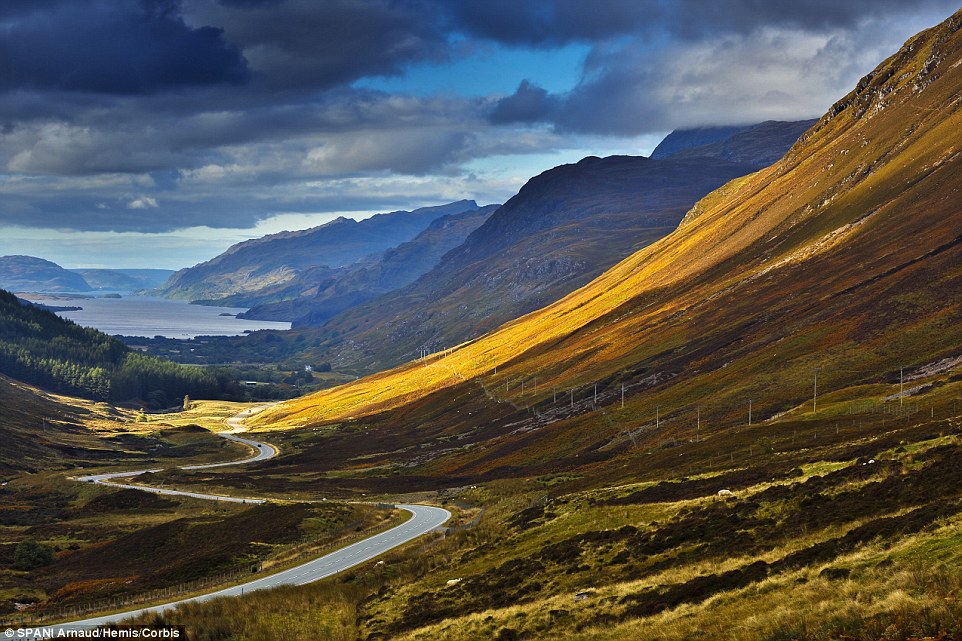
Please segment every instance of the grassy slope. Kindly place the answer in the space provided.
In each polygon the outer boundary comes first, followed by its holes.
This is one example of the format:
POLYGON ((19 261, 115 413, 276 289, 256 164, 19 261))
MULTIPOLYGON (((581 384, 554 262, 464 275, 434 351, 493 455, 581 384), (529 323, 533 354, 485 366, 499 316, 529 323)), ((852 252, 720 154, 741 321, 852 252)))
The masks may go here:
POLYGON ((98 431, 107 429, 111 422, 133 417, 131 413, 115 409, 105 404, 46 393, 24 383, 0 375, 0 405, 3 409, 3 419, 0 425, 0 438, 3 444, 0 448, 0 469, 6 474, 43 469, 67 467, 80 461, 119 454, 117 448, 99 438, 98 431))
POLYGON ((702 200, 675 233, 634 255, 558 303, 528 315, 428 363, 414 363, 284 405, 259 417, 260 424, 291 427, 369 415, 395 408, 477 376, 491 388, 505 378, 540 380, 540 396, 526 403, 545 402, 551 386, 570 388, 618 377, 634 384, 632 372, 675 375, 667 401, 690 401, 696 397, 728 400, 758 388, 787 408, 804 398, 813 365, 831 366, 858 371, 826 373, 829 382, 893 372, 901 364, 918 364, 949 354, 959 343, 959 219, 962 201, 956 187, 962 156, 955 150, 962 141, 962 116, 959 112, 960 36, 947 24, 923 34, 873 72, 775 166, 733 182, 702 200))
POLYGON ((156 495, 76 482, 67 478, 67 469, 138 469, 237 459, 250 455, 250 448, 210 434, 225 428, 225 420, 250 406, 238 403, 198 401, 188 411, 147 417, 147 421, 137 420, 136 413, 74 398, 50 395, 0 376, 0 399, 4 408, 0 460, 0 584, 0 617, 12 613, 15 603, 36 603, 23 616, 60 610, 83 612, 91 603, 103 607, 107 598, 118 598, 238 571, 260 564, 267 568, 353 537, 358 527, 380 526, 386 514, 371 507, 339 504, 246 506, 156 495), (51 565, 26 571, 13 568, 16 545, 27 537, 51 548, 57 556, 51 565))
POLYGON ((385 566, 370 564, 329 583, 192 606, 164 616, 165 622, 225 638, 260 638, 266 629, 286 630, 292 638, 491 639, 769 639, 855 639, 897 641, 962 630, 962 607, 959 603, 962 520, 959 378, 943 374, 926 381, 941 384, 911 399, 929 411, 912 414, 846 413, 865 399, 830 400, 826 417, 797 424, 797 439, 770 425, 713 435, 705 443, 687 442, 665 450, 638 451, 622 460, 651 479, 604 486, 588 472, 492 482, 460 491, 460 500, 486 506, 480 525, 438 540, 428 540, 387 556, 385 566), (724 465, 696 467, 693 474, 679 472, 678 460, 705 459, 704 448, 726 453, 724 465), (731 488, 734 499, 716 497, 720 488, 731 488), (768 447, 755 439, 768 435, 768 447))

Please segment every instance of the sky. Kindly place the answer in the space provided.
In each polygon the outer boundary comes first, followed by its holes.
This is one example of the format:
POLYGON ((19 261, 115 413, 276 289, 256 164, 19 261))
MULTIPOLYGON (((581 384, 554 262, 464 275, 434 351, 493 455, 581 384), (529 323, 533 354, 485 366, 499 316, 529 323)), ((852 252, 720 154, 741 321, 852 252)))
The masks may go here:
POLYGON ((277 231, 312 227, 344 214, 355 218, 470 198, 482 204, 507 201, 532 175, 588 155, 648 154, 667 132, 680 128, 818 117, 910 36, 947 18, 959 6, 945 0, 552 0, 3 0, 0 4, 0 254, 38 255, 68 267, 147 267, 177 269, 209 259, 239 241, 277 231))

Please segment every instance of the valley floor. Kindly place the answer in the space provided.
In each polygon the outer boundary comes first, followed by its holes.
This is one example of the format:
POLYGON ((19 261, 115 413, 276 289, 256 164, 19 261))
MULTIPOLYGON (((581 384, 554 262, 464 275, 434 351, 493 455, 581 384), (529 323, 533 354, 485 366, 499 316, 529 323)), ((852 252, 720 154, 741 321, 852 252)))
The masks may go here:
POLYGON ((658 449, 645 442, 605 465, 587 465, 570 472, 494 480, 441 493, 451 504, 484 508, 478 519, 442 538, 429 539, 384 557, 385 564, 366 566, 324 584, 248 595, 234 601, 192 605, 162 616, 164 622, 186 626, 204 638, 260 638, 283 633, 289 638, 392 639, 664 639, 869 640, 952 639, 962 632, 962 420, 959 409, 962 379, 949 371, 909 397, 878 402, 877 389, 828 394, 817 415, 803 409, 765 424, 733 426, 702 439, 682 439, 658 449))
POLYGON ((66 481, 71 465, 93 472, 137 465, 163 467, 250 457, 250 447, 212 435, 245 405, 199 402, 186 412, 148 416, 121 412, 112 432, 105 408, 96 413, 97 432, 69 436, 100 458, 63 460, 63 469, 13 475, 0 490, 0 548, 6 551, 0 584, 9 617, 71 617, 71 613, 116 608, 132 599, 157 599, 221 582, 234 582, 253 568, 281 567, 345 541, 358 532, 385 527, 384 514, 371 507, 321 499, 410 500, 440 503, 456 513, 450 531, 425 537, 324 581, 184 605, 140 620, 183 625, 199 638, 484 639, 718 639, 907 641, 920 638, 951 639, 962 629, 962 380, 952 367, 927 371, 910 385, 860 385, 823 392, 816 414, 805 404, 764 422, 723 424, 712 430, 642 431, 602 459, 540 467, 536 474, 509 472, 445 485, 444 461, 462 454, 456 449, 403 466, 369 465, 385 454, 370 450, 392 441, 352 422, 308 430, 269 432, 282 455, 242 471, 223 466, 140 475, 136 483, 235 495, 289 497, 264 506, 232 505, 66 481), (54 552, 50 563, 18 567, 18 544, 28 538, 54 552), (294 474, 325 448, 337 442, 338 466, 323 472, 294 474), (421 483, 419 493, 360 492, 365 488, 407 487, 421 483))

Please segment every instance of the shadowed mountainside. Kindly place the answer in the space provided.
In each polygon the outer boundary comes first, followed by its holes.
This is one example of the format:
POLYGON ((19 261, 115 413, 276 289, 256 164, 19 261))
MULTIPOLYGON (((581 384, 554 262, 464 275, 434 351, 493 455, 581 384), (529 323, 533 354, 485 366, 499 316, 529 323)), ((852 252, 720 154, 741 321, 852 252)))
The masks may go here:
MULTIPOLYGON (((765 123, 732 131, 750 131, 724 149, 741 157, 741 163, 717 157, 717 151, 707 150, 705 155, 654 161, 641 157, 586 158, 575 164, 559 166, 532 179, 510 201, 496 210, 460 244, 439 258, 433 268, 408 285, 365 301, 369 293, 356 286, 356 276, 382 278, 384 274, 404 270, 404 262, 432 250, 420 248, 423 239, 438 246, 433 229, 425 230, 423 238, 383 254, 381 267, 364 260, 343 269, 313 268, 263 293, 271 292, 264 304, 249 311, 245 317, 294 319, 294 332, 220 340, 213 347, 192 345, 195 354, 208 352, 212 359, 227 351, 256 361, 330 362, 341 370, 364 373, 389 367, 426 351, 432 351, 476 337, 502 323, 561 298, 634 251, 670 233, 697 199, 731 179, 762 167, 770 156, 785 152, 802 127, 801 123, 765 123), (296 294, 308 294, 285 303, 296 294)), ((256 301, 240 294, 220 301, 241 306, 256 301)))
POLYGON ((81 275, 90 285, 93 289, 131 291, 136 291, 160 287, 173 274, 173 270, 159 269, 75 269, 70 271, 81 275))
MULTIPOLYGON (((750 139, 754 147, 741 150, 739 162, 711 156, 652 160, 641 157, 587 158, 576 164, 557 167, 530 180, 519 193, 497 211, 460 246, 448 253, 435 268, 407 287, 378 298, 327 321, 318 331, 323 343, 309 352, 310 356, 369 371, 396 364, 426 349, 431 351, 462 342, 556 300, 583 285, 626 256, 671 232, 696 200, 731 179, 757 169, 766 163, 752 156, 784 153, 800 129, 798 123, 773 123, 767 132, 784 128, 789 134, 770 137, 773 147, 761 149, 758 135, 750 139)), ((731 149, 742 149, 737 141, 731 149)))
POLYGON ((413 238, 427 227, 435 218, 478 208, 476 202, 464 200, 445 205, 376 215, 360 221, 342 217, 320 226, 306 230, 278 233, 236 244, 215 258, 190 268, 178 270, 157 293, 167 297, 194 300, 216 300, 237 294, 252 294, 262 289, 290 282, 303 270, 320 266, 335 268, 351 264, 371 254, 383 251, 413 238))
POLYGON ((651 159, 660 160, 668 158, 677 153, 692 149, 703 147, 726 140, 739 133, 749 129, 751 125, 743 126, 710 126, 676 130, 668 134, 655 148, 650 155, 651 159))
POLYGON ((239 317, 251 319, 293 321, 298 325, 310 325, 319 323, 362 302, 384 293, 403 287, 434 267, 445 253, 462 243, 468 235, 485 222, 498 205, 488 206, 439 217, 413 239, 376 255, 366 257, 350 265, 335 269, 324 267, 309 268, 284 285, 227 298, 224 302, 244 306, 254 302, 255 306, 239 317), (280 302, 261 302, 278 298, 280 302))
POLYGON ((707 157, 720 158, 736 162, 746 162, 763 166, 769 165, 779 160, 787 149, 808 129, 817 122, 815 119, 791 122, 769 121, 737 129, 728 135, 716 140, 714 139, 718 132, 729 132, 731 128, 704 128, 696 130, 684 130, 670 134, 652 153, 651 158, 684 158, 707 157))

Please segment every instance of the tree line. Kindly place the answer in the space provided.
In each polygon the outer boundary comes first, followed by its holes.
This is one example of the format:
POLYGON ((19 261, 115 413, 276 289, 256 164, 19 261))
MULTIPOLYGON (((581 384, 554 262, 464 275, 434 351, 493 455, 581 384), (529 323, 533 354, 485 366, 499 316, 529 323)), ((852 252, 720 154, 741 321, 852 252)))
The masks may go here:
POLYGON ((0 372, 16 379, 54 391, 101 401, 120 402, 138 400, 156 408, 166 407, 188 395, 194 398, 230 398, 242 392, 227 373, 178 364, 132 350, 118 340, 94 329, 84 328, 51 312, 37 308, 0 289, 0 372))

